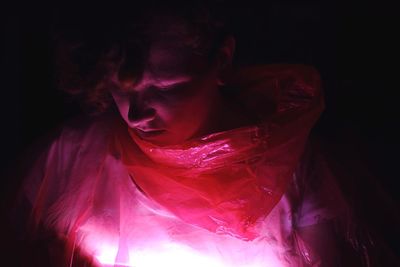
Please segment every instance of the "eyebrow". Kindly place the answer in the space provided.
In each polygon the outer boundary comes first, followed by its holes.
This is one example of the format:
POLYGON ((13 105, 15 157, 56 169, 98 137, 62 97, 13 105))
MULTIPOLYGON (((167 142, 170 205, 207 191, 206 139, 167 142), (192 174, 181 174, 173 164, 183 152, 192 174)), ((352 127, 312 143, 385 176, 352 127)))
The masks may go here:
POLYGON ((172 77, 174 77, 180 75, 190 75, 189 71, 187 71, 188 67, 184 62, 160 62, 162 63, 154 64, 149 64, 148 67, 148 71, 152 73, 153 75, 167 78, 172 77))
POLYGON ((183 75, 181 76, 165 78, 158 79, 156 80, 159 85, 164 86, 172 86, 174 85, 186 83, 191 81, 192 79, 193 78, 187 75, 183 75))

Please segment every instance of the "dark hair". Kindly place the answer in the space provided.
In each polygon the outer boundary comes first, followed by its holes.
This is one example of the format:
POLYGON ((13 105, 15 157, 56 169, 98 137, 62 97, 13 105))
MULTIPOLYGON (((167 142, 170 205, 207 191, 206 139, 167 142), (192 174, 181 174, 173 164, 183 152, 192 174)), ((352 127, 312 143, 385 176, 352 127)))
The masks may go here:
POLYGON ((57 85, 60 89, 79 98, 87 106, 91 107, 92 111, 102 112, 108 109, 112 101, 109 90, 111 76, 117 72, 121 79, 128 75, 140 76, 148 51, 149 45, 158 38, 178 38, 195 53, 203 55, 209 59, 213 58, 222 42, 228 33, 227 13, 221 12, 224 5, 223 1, 146 1, 129 5, 119 6, 81 6, 78 11, 71 7, 61 7, 57 15, 59 18, 55 28, 56 66, 57 85))

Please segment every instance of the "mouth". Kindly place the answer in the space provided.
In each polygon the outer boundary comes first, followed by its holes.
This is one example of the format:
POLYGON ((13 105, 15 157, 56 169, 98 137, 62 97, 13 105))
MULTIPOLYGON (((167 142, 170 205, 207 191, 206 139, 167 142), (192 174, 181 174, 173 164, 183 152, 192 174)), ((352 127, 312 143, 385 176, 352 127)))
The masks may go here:
POLYGON ((148 129, 144 130, 136 128, 135 131, 136 129, 137 134, 141 137, 146 138, 156 136, 161 134, 165 132, 165 130, 159 129, 148 129))

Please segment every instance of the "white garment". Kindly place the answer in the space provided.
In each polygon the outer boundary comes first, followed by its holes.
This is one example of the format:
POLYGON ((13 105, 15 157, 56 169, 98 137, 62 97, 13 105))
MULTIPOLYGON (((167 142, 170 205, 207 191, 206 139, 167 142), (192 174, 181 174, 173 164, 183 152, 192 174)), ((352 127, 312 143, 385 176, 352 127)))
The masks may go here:
MULTIPOLYGON (((299 198, 292 195, 292 190, 284 195, 272 211, 258 223, 260 237, 252 241, 245 241, 226 235, 219 235, 183 222, 148 198, 137 188, 117 155, 109 154, 108 145, 111 132, 110 121, 113 117, 103 116, 91 122, 72 126, 66 126, 42 156, 26 181, 24 191, 28 199, 36 211, 36 217, 47 227, 67 240, 71 238, 71 233, 76 233, 73 242, 76 249, 81 249, 84 253, 93 257, 98 266, 133 266, 137 267, 160 266, 233 266, 304 266, 304 255, 299 255, 297 248, 298 239, 295 233, 295 228, 314 224, 335 217, 333 210, 329 210, 316 200, 312 193, 300 192, 302 202, 298 204, 299 198)), ((293 183, 300 177, 293 175, 293 183)), ((292 184, 291 189, 299 186, 292 184)))

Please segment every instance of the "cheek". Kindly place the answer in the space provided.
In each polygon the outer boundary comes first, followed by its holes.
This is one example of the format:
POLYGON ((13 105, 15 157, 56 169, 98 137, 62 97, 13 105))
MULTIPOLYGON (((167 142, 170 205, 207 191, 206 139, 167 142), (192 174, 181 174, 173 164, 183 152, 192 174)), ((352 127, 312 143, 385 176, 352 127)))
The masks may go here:
POLYGON ((175 131, 186 132, 191 132, 197 130, 207 119, 209 114, 210 108, 211 96, 207 93, 203 91, 199 93, 184 97, 185 96, 179 95, 178 97, 170 96, 166 97, 157 109, 157 112, 160 117, 170 129, 174 128, 175 131))
POLYGON ((128 120, 128 116, 130 105, 130 101, 128 96, 116 94, 117 93, 111 93, 111 94, 118 109, 120 113, 120 114, 126 122, 128 120))
POLYGON ((161 103, 158 105, 156 107, 158 117, 163 121, 168 128, 177 127, 181 124, 188 122, 188 118, 191 116, 192 112, 191 105, 191 100, 185 101, 170 101, 166 103, 161 103))

